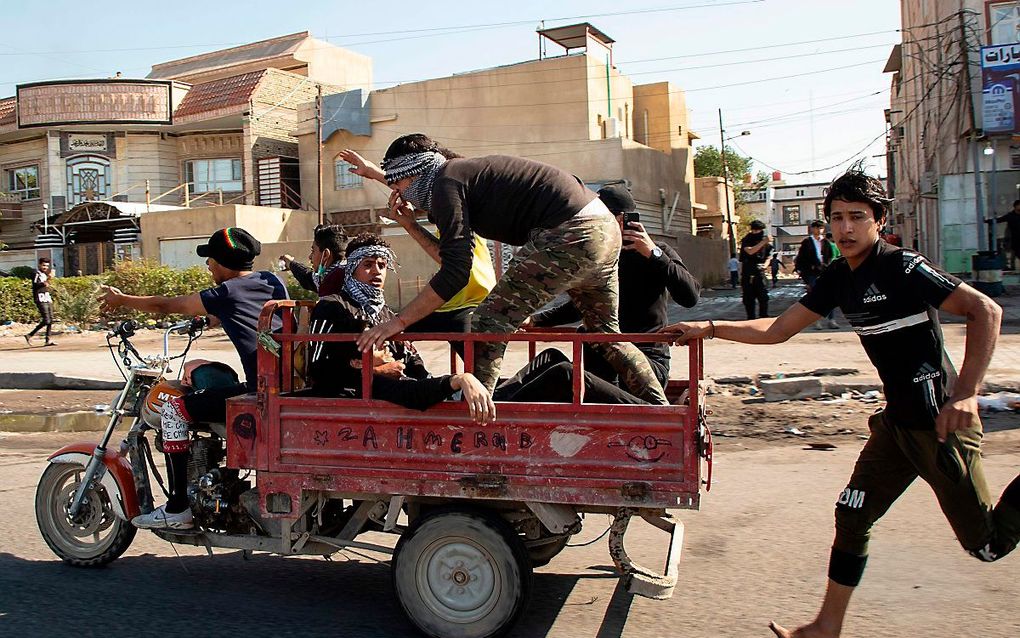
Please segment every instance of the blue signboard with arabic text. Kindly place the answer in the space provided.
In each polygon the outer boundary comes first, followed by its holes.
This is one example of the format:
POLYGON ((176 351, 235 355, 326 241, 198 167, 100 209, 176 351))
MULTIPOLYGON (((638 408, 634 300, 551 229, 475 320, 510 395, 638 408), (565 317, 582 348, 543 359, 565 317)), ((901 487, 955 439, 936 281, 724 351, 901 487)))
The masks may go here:
POLYGON ((1020 109, 1017 86, 1020 86, 1020 43, 981 47, 982 86, 982 113, 983 129, 986 134, 990 133, 1011 134, 1017 131, 1017 113, 1020 109))

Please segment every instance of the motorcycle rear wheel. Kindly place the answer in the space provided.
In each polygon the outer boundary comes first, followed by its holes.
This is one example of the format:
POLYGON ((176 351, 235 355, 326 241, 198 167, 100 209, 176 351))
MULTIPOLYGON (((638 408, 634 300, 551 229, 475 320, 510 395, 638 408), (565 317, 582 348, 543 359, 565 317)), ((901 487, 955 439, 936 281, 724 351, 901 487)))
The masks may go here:
POLYGON ((37 522, 43 538, 52 551, 66 563, 80 567, 100 567, 118 558, 130 545, 137 530, 131 523, 118 518, 113 512, 111 498, 105 486, 98 483, 86 493, 86 502, 82 506, 78 516, 72 520, 68 511, 86 468, 78 463, 53 463, 48 466, 41 477, 36 491, 35 506, 37 522))

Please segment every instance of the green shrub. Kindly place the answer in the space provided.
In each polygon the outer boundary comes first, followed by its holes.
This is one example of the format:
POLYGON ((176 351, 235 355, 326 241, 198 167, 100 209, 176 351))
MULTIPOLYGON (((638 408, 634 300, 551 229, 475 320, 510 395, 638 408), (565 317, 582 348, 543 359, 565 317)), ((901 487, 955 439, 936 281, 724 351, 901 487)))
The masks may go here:
MULTIPOLYGON (((213 285, 211 275, 205 267, 194 266, 184 270, 180 270, 143 260, 144 261, 123 261, 118 263, 113 271, 106 275, 104 283, 117 288, 126 294, 147 296, 151 295, 174 296, 193 294, 213 285)), ((119 320, 131 318, 142 319, 148 318, 149 314, 122 308, 103 318, 110 320, 119 320)), ((171 316, 172 321, 181 317, 171 316)))
POLYGON ((103 276, 83 276, 81 277, 53 278, 50 284, 54 305, 55 317, 60 321, 74 325, 84 329, 98 321, 100 317, 100 305, 98 297, 103 276))
POLYGON ((30 266, 21 265, 12 267, 9 272, 11 276, 23 279, 33 279, 36 271, 36 269, 30 266))
POLYGON ((31 281, 12 277, 2 277, 0 281, 0 320, 7 320, 25 323, 38 321, 38 313, 32 298, 31 281))
POLYGON ((280 272, 276 273, 283 281, 287 289, 289 297, 294 300, 309 300, 316 301, 319 296, 314 292, 304 289, 297 281, 289 271, 285 272, 280 272))

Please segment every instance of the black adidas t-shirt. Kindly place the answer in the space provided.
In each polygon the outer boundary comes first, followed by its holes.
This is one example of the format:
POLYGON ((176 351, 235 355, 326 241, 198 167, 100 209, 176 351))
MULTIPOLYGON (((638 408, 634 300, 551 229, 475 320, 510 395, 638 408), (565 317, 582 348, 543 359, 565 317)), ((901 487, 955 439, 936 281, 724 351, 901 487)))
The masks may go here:
POLYGON ((838 305, 855 331, 882 380, 887 401, 886 415, 893 423, 912 429, 933 429, 936 416, 949 395, 956 373, 944 350, 937 309, 960 284, 960 280, 944 272, 915 251, 898 248, 879 239, 871 253, 857 269, 851 269, 844 258, 836 259, 820 275, 814 287, 799 302, 810 310, 824 317, 838 305))

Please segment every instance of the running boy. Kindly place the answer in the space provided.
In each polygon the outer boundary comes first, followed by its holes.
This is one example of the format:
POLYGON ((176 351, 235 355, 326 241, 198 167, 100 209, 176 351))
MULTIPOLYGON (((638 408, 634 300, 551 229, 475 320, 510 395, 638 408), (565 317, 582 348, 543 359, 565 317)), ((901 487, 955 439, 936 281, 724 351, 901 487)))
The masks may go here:
POLYGON ((718 337, 743 343, 770 344, 783 342, 839 306, 855 330, 883 382, 888 405, 868 420, 871 436, 861 452, 848 485, 839 497, 835 507, 836 531, 828 568, 829 583, 821 609, 814 622, 791 631, 773 623, 770 629, 781 638, 839 637, 849 600, 864 571, 871 528, 918 475, 931 486, 962 547, 984 563, 998 560, 1014 549, 1020 539, 1020 475, 1012 481, 994 507, 984 478, 980 450, 982 431, 976 399, 997 338, 1002 310, 989 298, 934 266, 922 255, 879 240, 889 202, 881 182, 854 168, 832 182, 823 207, 843 258, 834 260, 804 297, 776 319, 730 322, 677 323, 664 329, 688 339, 718 337), (967 318, 966 352, 958 378, 945 353, 937 315, 938 309, 967 318))

